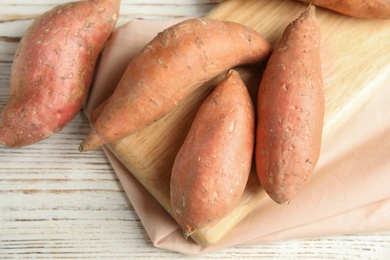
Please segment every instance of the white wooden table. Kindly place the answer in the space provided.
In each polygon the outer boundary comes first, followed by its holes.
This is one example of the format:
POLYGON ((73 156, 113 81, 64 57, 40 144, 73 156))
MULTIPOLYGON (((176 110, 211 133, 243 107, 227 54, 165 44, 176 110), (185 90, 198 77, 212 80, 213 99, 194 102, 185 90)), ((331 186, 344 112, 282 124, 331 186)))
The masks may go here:
MULTIPOLYGON (((0 147, 0 259, 53 258, 95 259, 99 258, 116 259, 184 258, 195 259, 199 256, 187 256, 155 248, 151 242, 103 152, 99 149, 92 153, 79 153, 77 149, 80 142, 88 132, 89 126, 86 118, 81 112, 63 131, 37 144, 25 148, 13 149, 0 147)), ((230 248, 201 256, 201 258, 244 259, 390 259, 390 231, 376 234, 348 234, 341 236, 266 243, 245 247, 230 248)), ((20 38, 35 16, 67 0, 0 0, 0 109, 4 106, 9 96, 9 78, 13 57, 20 38)), ((144 1, 122 0, 121 13, 118 26, 133 18, 152 19, 165 19, 170 17, 203 15, 215 5, 206 0, 148 0, 144 1)))

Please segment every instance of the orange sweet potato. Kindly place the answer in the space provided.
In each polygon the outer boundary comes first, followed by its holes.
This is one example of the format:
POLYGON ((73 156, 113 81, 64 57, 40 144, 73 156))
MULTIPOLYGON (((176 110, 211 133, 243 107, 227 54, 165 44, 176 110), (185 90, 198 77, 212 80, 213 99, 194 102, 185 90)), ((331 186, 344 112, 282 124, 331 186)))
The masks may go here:
POLYGON ((346 15, 359 18, 370 19, 390 19, 390 0, 302 0, 300 1, 311 3, 318 6, 346 15))
POLYGON ((10 98, 0 115, 0 143, 9 147, 19 147, 29 145, 40 141, 61 130, 80 110, 91 83, 95 64, 100 52, 115 26, 118 15, 120 0, 90 0, 59 5, 36 19, 28 29, 21 41, 15 55, 11 73, 10 88, 10 98))
POLYGON ((226 78, 220 82, 213 92, 208 96, 199 109, 184 142, 179 151, 173 165, 170 186, 170 195, 173 212, 178 222, 183 228, 187 236, 195 231, 224 217, 239 201, 246 185, 251 168, 254 147, 255 125, 253 104, 248 91, 245 85, 236 71, 230 71, 226 78))
POLYGON ((298 193, 314 170, 319 157, 322 133, 324 113, 324 98, 322 74, 320 55, 320 32, 315 15, 315 6, 310 6, 300 17, 287 26, 280 42, 271 55, 266 67, 259 87, 257 108, 258 114, 255 155, 257 173, 262 186, 272 199, 281 204, 289 203, 298 193))
POLYGON ((132 134, 142 129, 149 124, 159 119, 170 111, 186 96, 202 84, 221 73, 237 65, 257 62, 268 57, 271 49, 270 44, 255 31, 243 25, 231 22, 224 22, 206 18, 188 19, 169 28, 160 33, 149 43, 139 53, 129 64, 124 74, 111 97, 88 135, 80 147, 80 151, 87 151, 102 145, 122 138, 132 134))

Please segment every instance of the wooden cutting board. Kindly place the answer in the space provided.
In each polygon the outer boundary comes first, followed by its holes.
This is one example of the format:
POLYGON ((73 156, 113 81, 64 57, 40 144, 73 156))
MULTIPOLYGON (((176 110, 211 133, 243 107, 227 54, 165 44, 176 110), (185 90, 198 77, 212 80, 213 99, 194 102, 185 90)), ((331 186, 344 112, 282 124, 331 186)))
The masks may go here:
MULTIPOLYGON (((355 113, 377 90, 390 82, 390 20, 365 20, 352 18, 319 8, 317 8, 317 16, 322 34, 322 55, 326 102, 326 108, 323 138, 323 142, 355 113)), ((169 198, 169 186, 171 169, 175 156, 183 141, 200 104, 213 88, 218 79, 211 81, 180 103, 176 109, 142 131, 107 146, 170 214, 171 210, 169 198)), ((306 9, 307 5, 293 0, 236 0, 234 1, 224 1, 209 13, 207 17, 223 20, 228 20, 242 23, 255 29, 274 46, 279 40, 285 27, 301 13, 306 9)), ((207 245, 216 243, 232 228, 257 206, 262 202, 269 199, 261 187, 253 168, 247 186, 240 203, 230 214, 220 221, 195 233, 191 236, 198 244, 207 245)), ((238 69, 251 92, 255 102, 258 85, 260 81, 262 68, 256 67, 243 67, 238 69)))

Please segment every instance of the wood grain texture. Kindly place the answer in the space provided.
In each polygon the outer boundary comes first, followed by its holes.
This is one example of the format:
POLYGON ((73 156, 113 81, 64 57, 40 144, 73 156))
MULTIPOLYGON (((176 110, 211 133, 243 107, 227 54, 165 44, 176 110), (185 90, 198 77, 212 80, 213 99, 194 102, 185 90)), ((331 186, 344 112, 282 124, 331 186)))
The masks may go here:
MULTIPOLYGON (((0 147, 0 259, 155 259, 199 259, 199 257, 189 257, 155 248, 148 237, 136 213, 129 202, 114 172, 102 150, 98 149, 92 153, 80 154, 76 149, 89 130, 89 122, 81 112, 64 130, 41 142, 25 148, 13 149, 0 147)), ((356 259, 387 259, 390 254, 390 231, 376 234, 347 235, 334 237, 316 238, 277 242, 226 249, 204 255, 201 259, 356 259)), ((31 18, 49 9, 55 4, 66 1, 39 0, 35 1, 23 0, 0 1, 0 108, 4 107, 9 95, 9 77, 13 56, 17 46, 18 40, 31 22, 31 18)), ((133 17, 148 19, 165 19, 173 16, 190 15, 203 15, 213 6, 207 1, 172 1, 168 0, 142 1, 122 0, 122 4, 133 11, 121 16, 122 22, 133 17), (150 6, 162 6, 160 12, 150 6)))

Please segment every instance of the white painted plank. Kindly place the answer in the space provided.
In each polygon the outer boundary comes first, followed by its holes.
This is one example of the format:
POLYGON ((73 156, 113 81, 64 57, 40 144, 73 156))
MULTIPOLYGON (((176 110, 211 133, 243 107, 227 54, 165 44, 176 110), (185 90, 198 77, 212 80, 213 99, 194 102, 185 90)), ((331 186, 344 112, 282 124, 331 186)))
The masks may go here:
MULTIPOLYGON (((200 1, 193 0, 191 1, 163 1, 130 1, 121 1, 120 17, 117 22, 117 26, 120 26, 133 19, 166 19, 187 16, 191 17, 205 14, 211 10, 216 4, 206 0, 200 1)), ((32 22, 34 18, 51 9, 58 4, 69 2, 65 0, 58 0, 54 1, 37 1, 33 4, 29 1, 0 1, 0 36, 6 37, 19 38, 23 36, 29 26, 32 22)))

